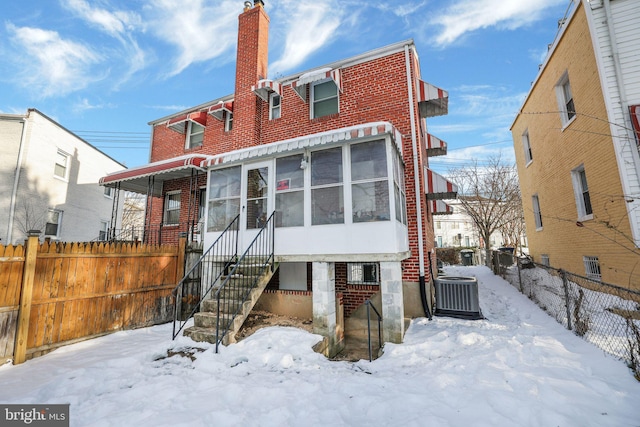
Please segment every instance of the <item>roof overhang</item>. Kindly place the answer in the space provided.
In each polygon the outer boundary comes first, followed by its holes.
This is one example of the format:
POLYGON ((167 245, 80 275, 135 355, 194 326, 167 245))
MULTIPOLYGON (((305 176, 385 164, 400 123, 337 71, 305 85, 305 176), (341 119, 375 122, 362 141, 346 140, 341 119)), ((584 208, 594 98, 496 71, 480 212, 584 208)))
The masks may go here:
POLYGON ((378 136, 390 135, 398 153, 402 159, 402 135, 393 125, 387 122, 374 122, 305 136, 304 136, 268 144, 238 150, 210 157, 203 166, 208 167, 214 167, 219 165, 239 162, 267 157, 272 157, 280 153, 284 153, 322 145, 353 141, 358 139, 378 136))
POLYGON ((211 115, 215 118, 221 121, 223 120, 225 111, 226 112, 232 115, 233 111, 233 101, 228 101, 224 102, 222 101, 208 108, 207 113, 211 115))
POLYGON ((426 135, 426 150, 427 156, 438 156, 447 154, 447 143, 438 138, 428 133, 426 135))
POLYGON ((448 215, 453 214, 453 208, 448 204, 441 200, 430 200, 428 201, 432 215, 448 215))
POLYGON ((193 155, 153 163, 112 173, 99 179, 99 184, 108 187, 115 187, 119 184, 119 189, 147 195, 150 191, 152 196, 161 196, 162 192, 162 182, 191 176, 194 171, 202 172, 206 171, 203 166, 209 156, 193 155))
POLYGON ((202 111, 199 111, 181 115, 168 120, 167 123, 167 127, 177 132, 184 134, 186 130, 185 124, 190 121, 200 124, 202 126, 206 126, 206 112, 202 111))
POLYGON ((448 114, 448 92, 444 90, 418 79, 417 97, 419 108, 420 117, 425 118, 439 116, 448 114))
POLYGON ((252 91, 259 97, 266 102, 270 101, 269 100, 269 94, 274 93, 281 95, 282 91, 280 83, 272 80, 266 79, 262 79, 257 82, 256 85, 252 86, 252 91))
POLYGON ((296 80, 291 83, 291 86, 300 98, 305 102, 307 102, 307 86, 311 83, 327 79, 332 79, 335 83, 341 93, 342 91, 342 82, 340 68, 322 68, 315 70, 303 74, 296 80))
POLYGON ((449 181, 444 177, 426 167, 424 168, 425 182, 425 188, 427 191, 426 196, 428 200, 437 200, 456 199, 458 190, 457 185, 449 181))

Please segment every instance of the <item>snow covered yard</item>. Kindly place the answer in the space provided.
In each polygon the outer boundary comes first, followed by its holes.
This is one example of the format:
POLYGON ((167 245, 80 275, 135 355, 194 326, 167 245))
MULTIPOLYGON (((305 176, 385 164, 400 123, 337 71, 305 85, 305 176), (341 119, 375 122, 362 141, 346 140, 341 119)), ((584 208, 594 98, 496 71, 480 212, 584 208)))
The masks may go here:
POLYGON ((0 403, 70 403, 71 426, 431 426, 564 426, 640 426, 640 385, 625 365, 569 332, 518 291, 484 267, 448 267, 448 275, 475 275, 479 281, 480 301, 485 320, 471 321, 450 318, 414 319, 402 345, 386 344, 384 355, 372 363, 362 361, 355 363, 330 361, 310 349, 320 337, 298 329, 282 327, 264 328, 250 337, 215 354, 211 346, 186 339, 170 340, 171 324, 123 332, 66 347, 21 365, 0 367, 0 403))

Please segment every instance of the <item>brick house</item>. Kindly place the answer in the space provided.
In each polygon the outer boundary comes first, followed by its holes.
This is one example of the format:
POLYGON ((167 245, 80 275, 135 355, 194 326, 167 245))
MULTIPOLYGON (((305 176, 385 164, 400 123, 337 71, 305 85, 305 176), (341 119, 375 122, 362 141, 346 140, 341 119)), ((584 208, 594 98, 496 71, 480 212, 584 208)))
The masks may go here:
POLYGON ((602 281, 640 291, 640 197, 640 159, 638 149, 640 141, 640 64, 638 53, 640 42, 640 3, 633 0, 574 1, 574 8, 562 25, 511 129, 513 136, 530 253, 536 261, 602 281))
POLYGON ((274 250, 279 266, 258 303, 283 311, 313 317, 314 329, 334 343, 339 340, 339 316, 333 302, 343 309, 345 319, 353 315, 366 299, 378 295, 384 320, 384 341, 402 342, 406 317, 425 316, 419 294, 420 284, 426 293, 423 300, 429 302, 430 265, 435 262, 432 210, 445 205, 435 200, 455 197, 455 186, 428 169, 428 156, 446 154, 446 143, 428 134, 425 117, 447 114, 448 93, 421 80, 419 62, 413 40, 404 41, 286 77, 270 80, 267 71, 269 18, 260 0, 253 5, 247 4, 239 19, 235 93, 150 122, 152 129, 151 164, 103 177, 101 184, 148 194, 147 224, 185 232, 197 230, 207 249, 238 214, 240 246, 247 246, 273 212, 275 221, 274 250))

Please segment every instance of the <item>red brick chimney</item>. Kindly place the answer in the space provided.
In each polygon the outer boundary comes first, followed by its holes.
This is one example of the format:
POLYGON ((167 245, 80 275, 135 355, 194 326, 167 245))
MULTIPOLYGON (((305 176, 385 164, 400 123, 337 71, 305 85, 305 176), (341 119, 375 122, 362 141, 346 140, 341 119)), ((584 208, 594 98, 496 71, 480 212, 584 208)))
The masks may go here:
POLYGON ((264 9, 264 3, 260 0, 255 0, 252 7, 250 1, 245 1, 245 10, 239 17, 236 68, 235 92, 233 122, 233 138, 235 148, 242 148, 259 144, 260 128, 260 109, 262 101, 251 91, 251 87, 259 80, 267 77, 268 57, 268 44, 269 18, 264 9))

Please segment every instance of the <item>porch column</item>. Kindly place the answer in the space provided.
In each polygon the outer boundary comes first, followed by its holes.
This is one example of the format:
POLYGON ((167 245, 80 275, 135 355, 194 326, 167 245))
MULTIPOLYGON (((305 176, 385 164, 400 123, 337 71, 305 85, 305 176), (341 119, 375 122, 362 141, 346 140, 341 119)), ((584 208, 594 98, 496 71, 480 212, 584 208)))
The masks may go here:
POLYGON ((404 314, 403 291, 401 262, 380 262, 382 310, 383 322, 383 338, 385 342, 402 343, 404 332, 404 314))
POLYGON ((312 294, 313 314, 313 332, 326 337, 326 347, 325 355, 332 356, 337 352, 337 345, 338 341, 337 330, 336 302, 335 287, 335 264, 332 262, 312 262, 312 294))

